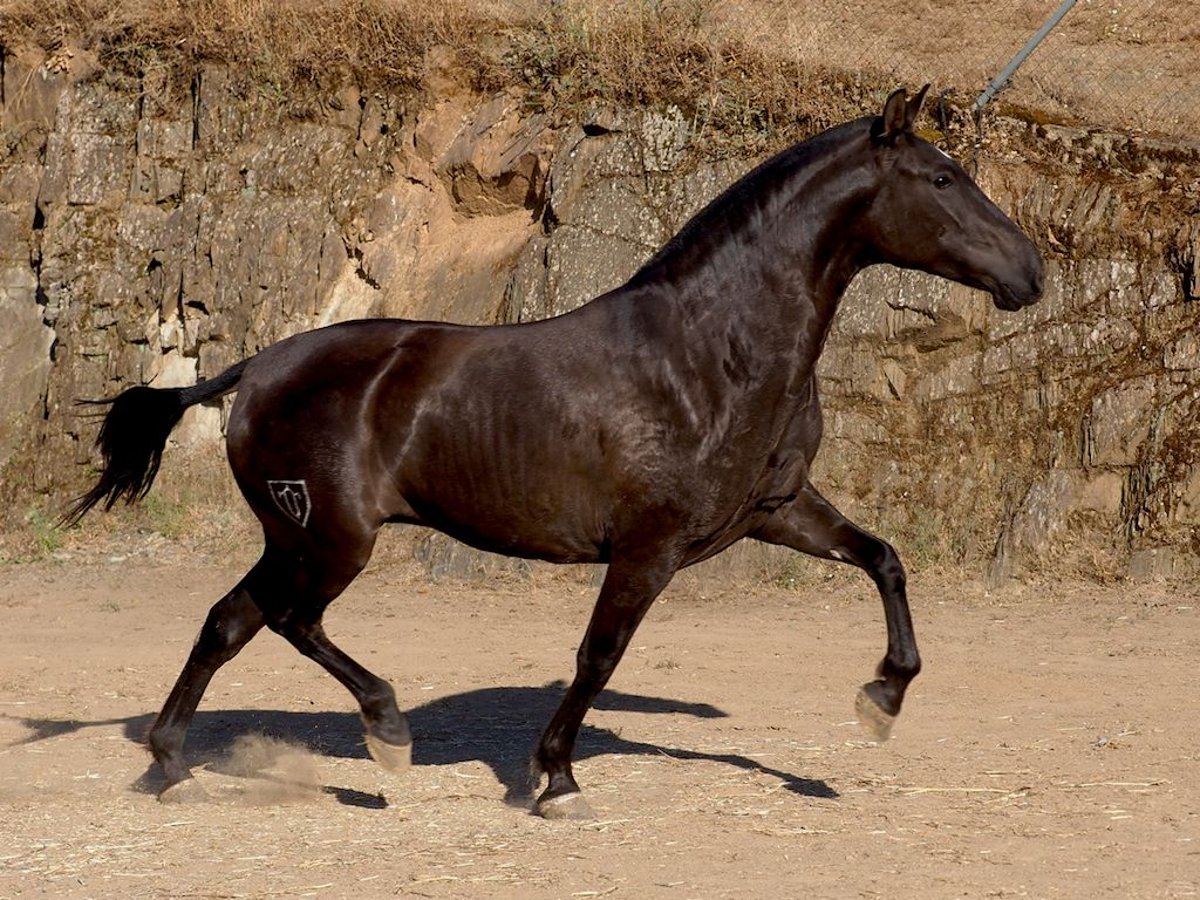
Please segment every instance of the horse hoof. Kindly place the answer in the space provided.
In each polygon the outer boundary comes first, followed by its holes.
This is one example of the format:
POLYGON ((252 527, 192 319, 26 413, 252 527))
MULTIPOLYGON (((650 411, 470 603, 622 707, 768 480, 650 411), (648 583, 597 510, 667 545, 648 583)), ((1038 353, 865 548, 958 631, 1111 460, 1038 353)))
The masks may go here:
POLYGON ((859 724, 876 742, 883 743, 889 739, 896 717, 884 711, 868 692, 869 685, 864 685, 858 692, 855 703, 855 709, 859 724))
POLYGON ((595 819, 595 814, 581 793, 569 793, 552 797, 539 799, 536 806, 536 810, 539 815, 548 820, 589 821, 595 819))
POLYGON ((367 733, 366 740, 367 748, 372 758, 387 771, 399 773, 406 771, 411 766, 412 752, 412 744, 398 745, 390 744, 367 733))
POLYGON ((209 795, 194 777, 189 777, 164 788, 158 795, 159 802, 169 804, 189 804, 202 803, 209 800, 209 795))

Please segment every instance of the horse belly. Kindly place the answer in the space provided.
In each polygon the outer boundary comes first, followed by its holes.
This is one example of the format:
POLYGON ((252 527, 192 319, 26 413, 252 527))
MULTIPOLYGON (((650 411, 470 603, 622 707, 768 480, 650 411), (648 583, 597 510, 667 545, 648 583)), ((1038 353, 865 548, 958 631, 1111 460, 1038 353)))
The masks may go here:
POLYGON ((516 556, 560 562, 599 562, 605 555, 607 493, 603 473, 586 459, 587 453, 557 444, 540 431, 524 432, 484 419, 459 421, 456 428, 438 428, 408 443, 408 450, 398 462, 395 480, 402 498, 422 522, 479 549, 516 556))
POLYGON ((561 489, 531 488, 525 491, 511 491, 492 477, 471 478, 460 471, 445 479, 431 475, 428 483, 404 490, 401 495, 416 514, 416 520, 478 549, 506 555, 557 562, 601 562, 606 560, 607 549, 601 528, 596 526, 588 501, 576 492, 561 489))

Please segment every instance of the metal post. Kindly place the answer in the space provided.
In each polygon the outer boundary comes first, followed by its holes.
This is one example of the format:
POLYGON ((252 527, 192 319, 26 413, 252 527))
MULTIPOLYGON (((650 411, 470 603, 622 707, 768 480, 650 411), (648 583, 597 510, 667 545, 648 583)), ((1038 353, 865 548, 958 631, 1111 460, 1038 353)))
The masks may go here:
POLYGON ((1003 87, 1024 61, 1075 4, 1077 0, 1064 0, 1051 16, 978 97, 973 104, 975 113, 977 116, 983 108, 1003 87))

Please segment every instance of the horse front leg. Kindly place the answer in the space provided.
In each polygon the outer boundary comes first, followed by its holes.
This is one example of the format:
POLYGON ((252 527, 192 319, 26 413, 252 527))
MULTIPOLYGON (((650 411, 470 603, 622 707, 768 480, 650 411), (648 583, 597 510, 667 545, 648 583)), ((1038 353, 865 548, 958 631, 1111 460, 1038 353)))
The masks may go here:
POLYGON ((575 678, 538 744, 532 763, 533 772, 548 774, 549 784, 536 801, 536 811, 545 818, 585 820, 595 817, 573 776, 572 759, 578 731, 589 707, 612 675, 638 625, 653 602, 673 576, 676 567, 657 561, 647 564, 636 564, 629 560, 614 561, 609 567, 586 632, 577 653, 575 678))
POLYGON ((905 572, 893 547, 848 520, 807 482, 795 500, 779 509, 752 536, 765 542, 786 546, 813 556, 839 561, 861 568, 872 577, 882 597, 887 629, 887 650, 873 680, 863 685, 856 698, 856 710, 860 723, 878 741, 886 740, 899 713, 907 687, 920 671, 921 663, 917 647, 907 598, 905 572))

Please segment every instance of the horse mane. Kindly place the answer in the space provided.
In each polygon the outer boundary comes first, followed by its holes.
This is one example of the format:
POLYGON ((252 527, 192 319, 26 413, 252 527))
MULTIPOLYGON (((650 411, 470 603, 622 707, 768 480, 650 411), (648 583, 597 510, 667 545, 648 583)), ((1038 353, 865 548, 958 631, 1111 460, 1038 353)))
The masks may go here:
POLYGON ((628 286, 643 285, 688 268, 686 259, 693 254, 706 259, 710 253, 696 253, 699 248, 718 246, 739 237, 749 227, 759 211, 784 194, 783 187, 812 164, 825 157, 834 147, 844 144, 853 136, 870 127, 879 117, 863 117, 827 130, 781 151, 761 163, 726 189, 699 211, 630 278, 628 286))

